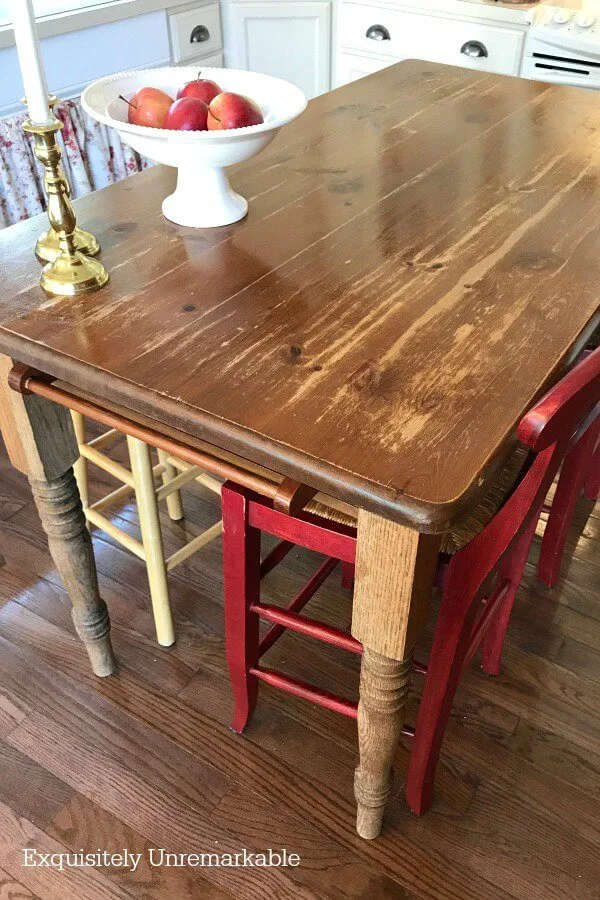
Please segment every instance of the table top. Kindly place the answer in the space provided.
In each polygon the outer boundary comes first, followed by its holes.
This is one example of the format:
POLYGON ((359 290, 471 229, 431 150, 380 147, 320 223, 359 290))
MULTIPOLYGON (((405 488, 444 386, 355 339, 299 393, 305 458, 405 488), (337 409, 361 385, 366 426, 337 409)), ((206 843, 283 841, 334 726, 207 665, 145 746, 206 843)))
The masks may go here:
POLYGON ((4 289, 0 302, 0 350, 154 422, 158 428, 176 428, 365 508, 424 531, 442 531, 477 500, 494 470, 514 445, 518 419, 559 375, 600 317, 600 168, 597 94, 410 60, 313 100, 304 116, 283 131, 265 153, 231 171, 232 185, 251 200, 248 219, 228 228, 194 231, 171 224, 160 215, 161 199, 174 188, 174 171, 159 167, 77 201, 79 221, 98 235, 112 280, 104 291, 76 300, 43 300, 32 250, 43 217, 0 231, 0 263, 4 289))

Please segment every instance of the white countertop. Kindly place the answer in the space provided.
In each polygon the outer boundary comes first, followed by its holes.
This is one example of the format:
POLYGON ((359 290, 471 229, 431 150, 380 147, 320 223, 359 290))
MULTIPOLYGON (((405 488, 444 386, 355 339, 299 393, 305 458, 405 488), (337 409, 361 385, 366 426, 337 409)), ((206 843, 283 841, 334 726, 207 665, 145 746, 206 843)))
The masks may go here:
MULTIPOLYGON (((413 7, 421 12, 430 11, 434 12, 438 11, 460 16, 479 18, 492 21, 526 25, 531 24, 537 10, 544 5, 557 6, 579 10, 584 8, 600 13, 600 0, 538 0, 538 2, 522 3, 499 2, 499 0, 397 0, 397 2, 408 8, 413 7)), ((391 0, 383 0, 384 5, 391 0)))

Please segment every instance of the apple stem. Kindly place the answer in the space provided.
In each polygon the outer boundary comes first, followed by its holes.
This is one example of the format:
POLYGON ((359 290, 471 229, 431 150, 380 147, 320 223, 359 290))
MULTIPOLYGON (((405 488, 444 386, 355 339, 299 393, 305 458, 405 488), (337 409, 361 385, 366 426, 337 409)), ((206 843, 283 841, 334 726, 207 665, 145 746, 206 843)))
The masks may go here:
POLYGON ((121 95, 118 95, 120 100, 121 99, 131 107, 135 109, 139 108, 134 104, 121 95))

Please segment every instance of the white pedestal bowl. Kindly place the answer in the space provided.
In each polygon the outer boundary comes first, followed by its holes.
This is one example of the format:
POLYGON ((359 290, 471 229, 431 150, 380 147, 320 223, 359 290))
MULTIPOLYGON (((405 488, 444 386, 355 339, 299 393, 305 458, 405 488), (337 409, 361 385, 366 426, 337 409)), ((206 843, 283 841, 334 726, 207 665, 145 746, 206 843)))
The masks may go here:
POLYGON ((272 141, 280 129, 303 112, 307 104, 306 96, 295 86, 281 79, 257 73, 231 69, 202 68, 202 77, 216 81, 223 90, 236 92, 250 97, 261 107, 265 122, 260 125, 221 131, 177 131, 132 125, 128 121, 128 106, 118 95, 130 99, 141 87, 155 87, 165 91, 175 99, 179 88, 198 77, 198 67, 167 67, 125 72, 106 77, 91 84, 82 95, 82 106, 91 117, 116 130, 127 144, 148 159, 179 169, 176 191, 164 200, 162 208, 165 217, 180 225, 199 228, 223 226, 240 220, 247 214, 248 201, 232 190, 224 169, 257 155, 272 141))

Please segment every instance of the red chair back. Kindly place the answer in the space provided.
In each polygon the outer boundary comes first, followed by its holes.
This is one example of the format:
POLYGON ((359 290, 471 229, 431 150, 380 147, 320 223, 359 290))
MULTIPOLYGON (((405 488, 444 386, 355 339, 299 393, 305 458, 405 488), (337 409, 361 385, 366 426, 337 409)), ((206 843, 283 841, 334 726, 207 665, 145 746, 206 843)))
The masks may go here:
MULTIPOLYGON (((503 561, 510 555, 519 541, 528 534, 532 536, 548 491, 568 450, 591 429, 596 429, 600 424, 600 348, 590 354, 576 366, 525 415, 518 428, 518 439, 535 453, 536 457, 518 486, 501 510, 479 535, 453 557, 449 567, 445 586, 446 591, 459 590, 473 596, 478 595, 482 598, 489 592, 490 578, 501 570, 503 561)), ((492 607, 491 596, 485 605, 492 607)))

